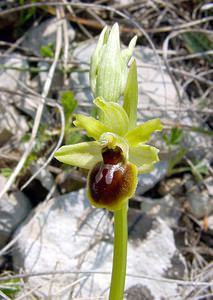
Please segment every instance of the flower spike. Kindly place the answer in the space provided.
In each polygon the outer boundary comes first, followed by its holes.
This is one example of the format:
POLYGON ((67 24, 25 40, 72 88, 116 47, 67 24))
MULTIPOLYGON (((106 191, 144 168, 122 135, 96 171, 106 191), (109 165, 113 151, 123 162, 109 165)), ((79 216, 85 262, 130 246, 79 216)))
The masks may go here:
POLYGON ((110 31, 105 27, 102 32, 99 39, 96 49, 91 59, 90 80, 91 85, 94 98, 95 97, 103 97, 106 101, 110 101, 117 102, 121 95, 123 95, 128 75, 128 63, 130 60, 133 52, 137 37, 134 37, 131 41, 128 48, 121 51, 120 47, 119 28, 118 24, 116 22, 110 31))

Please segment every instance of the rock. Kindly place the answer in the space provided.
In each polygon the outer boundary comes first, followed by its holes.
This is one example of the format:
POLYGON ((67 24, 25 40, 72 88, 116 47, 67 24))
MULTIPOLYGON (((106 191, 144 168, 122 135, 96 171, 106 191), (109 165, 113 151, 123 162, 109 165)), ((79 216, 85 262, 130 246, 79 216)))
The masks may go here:
POLYGON ((209 194, 209 196, 213 196, 213 177, 209 177, 204 180, 205 187, 206 187, 209 194))
POLYGON ((160 182, 160 184, 158 188, 158 193, 163 196, 170 194, 175 197, 176 196, 182 196, 185 192, 183 183, 183 179, 180 177, 170 177, 172 178, 167 178, 160 182))
POLYGON ((20 141, 23 135, 27 132, 28 128, 27 122, 26 121, 24 117, 20 115, 16 109, 13 106, 9 105, 5 106, 7 107, 3 107, 3 105, 0 105, 1 110, 0 115, 0 146, 4 145, 5 143, 9 141, 12 136, 16 141, 20 141))
MULTIPOLYGON (((180 144, 183 148, 187 149, 187 155, 191 160, 196 161, 207 160, 212 161, 213 157, 212 153, 213 152, 208 150, 212 148, 213 144, 212 143, 212 137, 207 135, 201 134, 197 132, 195 132, 188 130, 190 131, 184 131, 184 135, 183 139, 180 144)), ((204 122, 199 122, 199 121, 198 117, 197 119, 192 117, 185 117, 187 118, 182 118, 181 123, 195 128, 202 129, 211 130, 202 123, 204 122)))
MULTIPOLYGON (((38 104, 40 100, 36 97, 30 97, 23 88, 23 85, 32 85, 33 80, 30 81, 30 75, 28 70, 29 66, 27 60, 19 54, 12 53, 10 57, 6 58, 0 58, 0 64, 4 65, 6 69, 2 69, 0 73, 0 101, 8 108, 8 98, 10 104, 13 104, 21 111, 32 117, 34 117, 38 104), (14 94, 8 93, 6 91, 14 92, 14 94), (17 94, 18 91, 22 94, 17 94)), ((34 85, 32 88, 35 88, 35 80, 34 85)))
POLYGON ((68 193, 73 191, 78 190, 86 186, 86 177, 85 170, 81 169, 77 170, 73 168, 63 172, 58 175, 56 180, 61 192, 64 194, 64 193, 68 193))
MULTIPOLYGON (((129 222, 131 227, 131 213, 133 216, 133 224, 135 225, 132 230, 130 226, 129 238, 130 240, 128 252, 128 273, 146 275, 152 277, 163 277, 177 279, 183 279, 187 274, 185 260, 176 248, 173 233, 166 223, 161 218, 153 218, 145 214, 138 212, 130 211, 129 216, 130 221, 129 222)), ((149 292, 153 297, 149 299, 171 299, 172 295, 176 294, 177 299, 182 299, 177 287, 176 284, 172 285, 169 283, 158 282, 154 280, 142 279, 128 278, 126 288, 137 285, 141 285, 146 288, 146 294, 149 292)))
POLYGON ((143 194, 154 187, 155 185, 165 177, 167 173, 168 163, 167 161, 162 161, 158 163, 155 166, 153 171, 147 174, 140 174, 138 178, 138 185, 137 187, 136 194, 143 194))
MULTIPOLYGON (((7 90, 17 92, 18 87, 20 87, 20 82, 26 83, 29 79, 29 74, 27 70, 29 66, 26 60, 21 55, 17 54, 14 54, 10 57, 4 58, 0 58, 0 64, 4 66, 4 67, 0 72, 0 89, 4 89, 6 88, 7 90)), ((6 101, 6 99, 8 104, 8 96, 5 96, 5 94, 1 93, 1 98, 6 101)), ((9 99, 12 99, 11 95, 9 95, 9 99)))
MULTIPOLYGON (((52 187, 54 184, 54 180, 53 175, 47 170, 47 166, 46 168, 43 168, 36 177, 41 183, 44 188, 49 191, 50 191, 52 187)), ((44 165, 45 161, 43 158, 39 158, 36 162, 32 163, 30 167, 32 174, 34 174, 44 165)))
POLYGON ((164 197, 159 199, 153 199, 144 197, 142 198, 141 211, 151 215, 151 216, 155 216, 159 217, 165 221, 170 227, 176 227, 180 218, 182 213, 180 203, 171 195, 169 194, 164 197))
POLYGON ((146 286, 141 284, 137 284, 129 288, 126 292, 126 299, 129 300, 150 300, 154 299, 154 298, 150 292, 150 291, 146 286))
MULTIPOLYGON (((17 191, 12 193, 8 195, 3 196, 0 200, 0 248, 2 248, 6 243, 13 232, 17 227, 26 217, 30 211, 31 207, 29 200, 28 200, 22 192, 17 191)), ((6 182, 6 178, 0 175, 0 190, 1 190, 6 182)))
POLYGON ((85 104, 87 109, 86 111, 88 112, 88 105, 91 106, 92 104, 92 99, 93 99, 89 83, 89 69, 90 60, 91 56, 94 51, 96 46, 96 42, 94 41, 87 41, 87 42, 80 44, 73 52, 73 59, 78 65, 80 69, 85 69, 87 67, 88 71, 85 72, 73 71, 70 76, 70 84, 71 88, 75 93, 75 97, 78 101, 78 104, 84 108, 85 104))
MULTIPOLYGON (((40 51, 41 47, 46 46, 50 44, 55 45, 56 40, 56 36, 57 26, 59 25, 61 21, 58 21, 57 18, 51 18, 41 23, 37 26, 28 30, 28 31, 22 44, 22 46, 27 48, 31 50, 34 53, 39 56, 41 54, 40 51)), ((68 37, 70 42, 74 40, 75 36, 75 32, 73 28, 71 27, 70 23, 67 23, 68 29, 68 37)))
MULTIPOLYGON (((178 103, 177 93, 170 77, 166 71, 160 69, 159 63, 153 50, 147 47, 140 47, 135 48, 134 55, 135 56, 138 69, 138 78, 139 98, 138 103, 139 111, 142 113, 143 119, 148 119, 156 117, 167 117, 171 118, 176 117, 176 113, 166 113, 166 106, 176 106, 178 103), (159 106, 160 110, 157 109, 159 106)), ((160 60, 163 68, 164 64, 160 58, 160 60)))
MULTIPOLYGON (((110 282, 110 277, 113 247, 112 242, 112 235, 113 229, 109 215, 103 214, 103 210, 91 208, 85 196, 85 190, 79 190, 50 200, 39 205, 33 216, 22 225, 16 233, 21 235, 13 252, 13 261, 16 268, 29 272, 68 271, 67 273, 50 276, 29 277, 27 285, 31 287, 39 286, 35 293, 41 299, 54 294, 54 300, 70 299, 70 294, 74 298, 81 297, 85 298, 106 296, 110 282), (76 280, 80 280, 80 284, 71 286, 69 285, 76 280), (78 271, 97 271, 92 273, 74 273, 78 271), (103 271, 109 272, 109 275, 101 272, 103 271)), ((186 274, 186 268, 184 259, 176 248, 173 233, 166 223, 162 219, 152 217, 134 210, 129 211, 129 228, 128 273, 135 276, 127 276, 126 285, 127 292, 135 285, 142 286, 157 300, 164 299, 170 299, 175 294, 177 299, 181 299, 177 285, 143 278, 138 278, 134 275, 142 275, 154 277, 162 277, 183 278, 186 274)))
MULTIPOLYGON (((58 70, 57 69, 53 76, 51 87, 51 91, 49 92, 55 93, 59 90, 61 90, 63 86, 63 73, 58 70)), ((39 75, 39 83, 42 89, 44 84, 46 80, 48 75, 48 71, 50 66, 49 63, 45 62, 40 62, 39 61, 38 66, 40 69, 44 69, 45 71, 40 72, 39 75)))
POLYGON ((192 176, 193 175, 186 174, 184 179, 185 183, 184 185, 186 190, 186 207, 190 213, 192 213, 197 219, 201 219, 210 215, 213 210, 213 199, 211 193, 211 188, 212 182, 211 177, 206 178, 203 182, 203 186, 199 186, 195 180, 192 176))
POLYGON ((201 191, 197 186, 194 186, 187 194, 186 196, 187 198, 188 209, 195 217, 199 219, 203 218, 213 212, 213 198, 209 196, 209 193, 205 190, 201 191))

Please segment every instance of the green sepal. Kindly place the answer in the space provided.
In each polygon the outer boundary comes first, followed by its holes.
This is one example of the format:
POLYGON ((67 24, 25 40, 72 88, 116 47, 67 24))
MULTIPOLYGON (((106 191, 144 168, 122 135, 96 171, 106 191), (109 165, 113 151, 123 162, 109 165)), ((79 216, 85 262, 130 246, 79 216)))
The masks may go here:
POLYGON ((129 118, 129 129, 133 129, 136 125, 137 115, 138 95, 138 86, 137 71, 136 64, 135 60, 134 60, 130 67, 130 69, 128 75, 127 83, 124 92, 124 102, 123 107, 127 114, 129 118))
POLYGON ((129 161, 134 164, 138 167, 138 172, 141 173, 146 173, 153 169, 153 165, 157 162, 159 161, 158 153, 159 151, 158 149, 152 146, 141 144, 138 145, 134 147, 130 147, 129 152, 129 161))
POLYGON ((93 138, 96 140, 98 140, 103 133, 106 132, 110 131, 111 130, 107 127, 101 122, 92 117, 85 116, 80 114, 79 114, 75 116, 76 118, 77 119, 73 122, 76 127, 84 128, 88 136, 93 138))
POLYGON ((122 62, 120 52, 119 26, 116 22, 110 31, 109 36, 104 48, 100 57, 100 61, 97 72, 96 81, 96 86, 95 95, 96 97, 101 96, 107 101, 118 101, 121 94, 121 90, 122 80, 121 76, 122 72, 122 62))
POLYGON ((90 85, 94 95, 95 93, 96 87, 96 83, 97 69, 98 69, 105 46, 106 43, 109 35, 109 31, 107 27, 108 26, 105 26, 101 33, 95 50, 94 53, 91 58, 90 69, 90 85))
POLYGON ((91 141, 93 142, 85 142, 72 145, 63 146, 56 151, 55 154, 55 158, 61 162, 74 166, 83 168, 87 169, 91 169, 96 163, 102 160, 101 151, 101 147, 99 143, 95 141, 91 141))
POLYGON ((136 127, 128 132, 125 137, 127 140, 130 146, 135 146, 139 144, 139 143, 143 143, 147 142, 150 138, 151 134, 155 131, 159 131, 163 129, 160 119, 155 119, 148 121, 136 127))
POLYGON ((128 131, 129 121, 127 114, 123 108, 118 104, 113 102, 107 102, 105 101, 101 98, 95 98, 94 103, 101 111, 100 115, 101 119, 101 120, 106 127, 110 128, 110 131, 117 134, 121 136, 124 136, 127 131, 128 131))

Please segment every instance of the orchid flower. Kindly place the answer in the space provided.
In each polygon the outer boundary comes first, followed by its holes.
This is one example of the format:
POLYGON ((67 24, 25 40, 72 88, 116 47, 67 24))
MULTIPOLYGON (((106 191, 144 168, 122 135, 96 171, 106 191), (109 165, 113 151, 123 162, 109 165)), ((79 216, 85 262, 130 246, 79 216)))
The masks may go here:
POLYGON ((78 113, 75 117, 74 125, 79 128, 84 129, 86 133, 92 140, 88 142, 84 142, 72 145, 61 146, 55 153, 55 157, 61 162, 88 170, 87 185, 87 196, 93 206, 100 208, 105 208, 114 212, 114 247, 113 264, 109 300, 123 300, 125 284, 127 253, 128 231, 127 217, 128 207, 128 200, 134 195, 137 184, 137 178, 139 173, 146 173, 152 170, 155 163, 159 161, 157 148, 146 144, 150 138, 153 132, 162 130, 162 126, 159 119, 150 120, 142 124, 137 125, 137 114, 138 92, 137 70, 135 61, 132 62, 132 54, 137 38, 135 36, 130 42, 128 48, 121 50, 120 46, 119 29, 118 24, 115 24, 110 31, 105 27, 101 34, 95 51, 91 58, 90 71, 90 83, 92 92, 95 99, 94 102, 98 109, 98 119, 78 113), (123 96, 123 107, 118 103, 123 96))
POLYGON ((88 136, 94 139, 94 141, 78 143, 79 144, 62 146, 54 155, 61 162, 74 166, 84 168, 89 170, 87 182, 87 194, 91 204, 97 207, 106 208, 112 211, 120 209, 134 193, 137 185, 137 177, 138 173, 145 173, 150 171, 155 163, 159 161, 158 154, 158 149, 152 146, 145 144, 149 139, 152 133, 157 130, 161 130, 162 126, 159 119, 150 120, 130 130, 129 118, 123 107, 114 102, 107 102, 103 99, 99 97, 94 100, 94 104, 99 108, 101 112, 102 120, 98 120, 92 117, 79 114, 76 115, 75 126, 85 129, 88 136))

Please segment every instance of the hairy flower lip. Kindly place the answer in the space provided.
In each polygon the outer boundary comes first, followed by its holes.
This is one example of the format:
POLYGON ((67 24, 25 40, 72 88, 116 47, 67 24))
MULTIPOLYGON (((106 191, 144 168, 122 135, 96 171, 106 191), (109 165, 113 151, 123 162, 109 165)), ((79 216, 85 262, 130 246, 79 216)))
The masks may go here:
POLYGON ((110 164, 106 164, 99 162, 91 169, 88 175, 87 184, 87 195, 92 205, 98 208, 105 208, 111 211, 119 210, 127 203, 128 199, 134 195, 137 184, 137 167, 130 163, 119 163, 114 165, 110 164))

